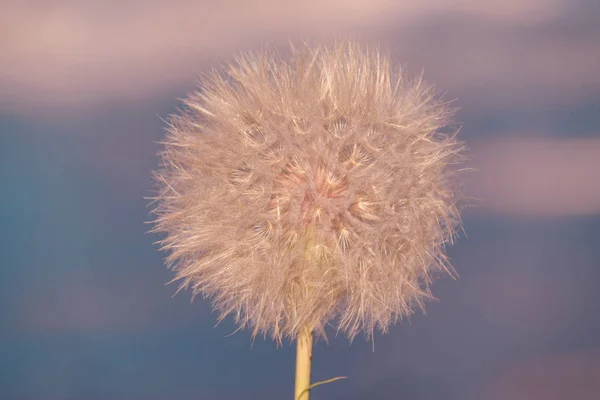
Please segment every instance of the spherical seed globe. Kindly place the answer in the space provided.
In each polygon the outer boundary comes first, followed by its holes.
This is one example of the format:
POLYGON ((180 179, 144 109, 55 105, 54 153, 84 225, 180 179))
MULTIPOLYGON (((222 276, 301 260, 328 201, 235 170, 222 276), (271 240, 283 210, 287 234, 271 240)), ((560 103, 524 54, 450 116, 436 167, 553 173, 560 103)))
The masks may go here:
POLYGON ((375 329, 386 331, 390 325, 419 308, 430 295, 429 286, 434 276, 451 271, 443 246, 452 239, 459 222, 453 178, 461 148, 455 134, 439 131, 450 124, 452 111, 421 78, 410 81, 402 73, 394 74, 389 58, 363 48, 354 41, 340 41, 331 46, 293 48, 286 59, 271 51, 239 57, 236 62, 204 79, 200 88, 185 99, 182 112, 171 117, 162 153, 162 166, 155 174, 157 186, 155 231, 166 234, 160 244, 168 253, 167 262, 182 287, 211 298, 222 319, 230 314, 241 327, 249 326, 254 334, 263 333, 280 342, 285 335, 293 339, 301 329, 308 328, 323 336, 326 324, 332 324, 352 338, 361 331, 371 336, 375 329))

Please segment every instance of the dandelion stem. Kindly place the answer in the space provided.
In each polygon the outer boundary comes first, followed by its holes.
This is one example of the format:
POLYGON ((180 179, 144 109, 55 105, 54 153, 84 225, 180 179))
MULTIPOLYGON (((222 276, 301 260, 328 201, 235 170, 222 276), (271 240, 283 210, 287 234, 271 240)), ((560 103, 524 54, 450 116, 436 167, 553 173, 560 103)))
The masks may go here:
POLYGON ((295 383, 295 400, 309 400, 310 380, 312 353, 313 332, 307 328, 303 328, 299 333, 297 340, 296 370, 295 383))

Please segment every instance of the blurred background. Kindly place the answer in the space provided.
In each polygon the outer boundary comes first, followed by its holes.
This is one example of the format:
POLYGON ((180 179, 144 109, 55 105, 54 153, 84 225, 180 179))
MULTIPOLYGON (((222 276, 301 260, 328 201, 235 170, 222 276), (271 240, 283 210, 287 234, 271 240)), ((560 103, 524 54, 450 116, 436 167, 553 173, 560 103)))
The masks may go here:
POLYGON ((241 51, 258 49, 266 41, 283 46, 290 40, 329 41, 342 34, 389 49, 395 62, 433 82, 462 108, 456 119, 464 126, 459 136, 470 146, 468 167, 479 170, 465 176, 465 192, 471 204, 464 212, 465 232, 449 252, 461 279, 436 281, 432 289, 439 301, 428 303, 427 316, 417 315, 376 338, 374 348, 361 337, 351 344, 342 336, 317 345, 314 355, 314 381, 345 374, 349 379, 314 389, 311 399, 494 400, 600 399, 600 25, 600 4, 594 0, 434 0, 404 1, 382 0, 224 1, 191 0, 0 0, 0 399, 86 399, 283 399, 293 397, 294 345, 280 347, 259 337, 253 344, 247 331, 236 332, 230 319, 215 328, 216 318, 206 301, 190 302, 189 292, 173 296, 177 286, 164 284, 171 279, 144 221, 151 220, 144 196, 152 196, 151 171, 156 168, 165 117, 176 109, 179 99, 194 88, 199 75, 241 51))

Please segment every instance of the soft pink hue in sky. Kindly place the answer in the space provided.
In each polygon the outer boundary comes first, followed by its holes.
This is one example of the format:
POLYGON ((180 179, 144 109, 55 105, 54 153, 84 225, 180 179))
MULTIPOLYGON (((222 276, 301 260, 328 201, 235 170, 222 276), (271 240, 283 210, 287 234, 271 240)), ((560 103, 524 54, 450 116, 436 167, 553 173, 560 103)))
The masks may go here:
POLYGON ((232 0, 224 2, 183 0, 169 1, 65 1, 52 4, 40 1, 11 1, 0 16, 0 46, 8 56, 0 64, 0 85, 4 89, 0 99, 0 111, 30 115, 35 108, 35 115, 88 106, 114 99, 140 99, 150 96, 155 97, 176 87, 187 87, 212 63, 225 61, 234 52, 249 47, 254 48, 267 39, 282 44, 288 39, 313 38, 328 40, 334 35, 355 33, 358 27, 366 40, 394 44, 394 56, 415 70, 424 66, 431 79, 454 95, 464 99, 494 90, 495 94, 485 99, 485 103, 514 101, 518 98, 547 102, 566 96, 581 97, 590 85, 600 85, 597 60, 600 44, 597 40, 569 40, 542 34, 518 34, 519 30, 526 28, 535 32, 538 26, 558 18, 570 4, 567 0, 543 0, 474 2, 465 0, 402 2, 387 0, 368 0, 248 1, 232 0), (440 35, 439 30, 451 23, 451 35, 440 35), (375 33, 381 29, 391 29, 390 37, 375 33), (524 84, 541 88, 533 93, 524 84))
POLYGON ((474 198, 476 207, 484 210, 510 214, 516 214, 522 217, 541 217, 575 215, 588 215, 600 213, 600 185, 598 179, 600 168, 600 139, 549 139, 515 135, 510 138, 472 143, 472 159, 469 166, 478 170, 470 174, 465 191, 467 196, 474 198))
POLYGON ((550 400, 561 400, 565 399, 582 400, 593 400, 598 398, 600 394, 600 351, 585 351, 537 358, 524 363, 510 364, 481 394, 481 398, 489 400, 535 400, 539 399, 550 400))

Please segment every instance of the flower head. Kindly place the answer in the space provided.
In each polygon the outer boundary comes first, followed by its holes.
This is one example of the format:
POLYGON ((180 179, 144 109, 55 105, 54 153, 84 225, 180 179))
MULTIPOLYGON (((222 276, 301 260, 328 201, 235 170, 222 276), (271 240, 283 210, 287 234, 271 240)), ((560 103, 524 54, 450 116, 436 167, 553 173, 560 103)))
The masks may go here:
POLYGON ((240 57, 224 71, 214 73, 203 81, 203 87, 185 99, 185 111, 171 118, 162 156, 162 168, 155 174, 158 185, 156 231, 167 234, 161 245, 169 252, 167 259, 182 287, 210 297, 222 318, 232 314, 238 324, 280 340, 285 336, 293 338, 305 326, 323 335, 325 324, 333 323, 351 338, 361 331, 371 335, 376 327, 384 331, 397 320, 423 306, 423 300, 430 297, 429 284, 438 272, 450 272, 443 245, 452 239, 459 219, 450 178, 461 147, 453 135, 440 132, 449 122, 452 111, 421 78, 410 82, 403 74, 392 75, 389 59, 376 52, 364 50, 354 41, 341 41, 330 47, 292 49, 290 58, 285 60, 271 51, 240 57))

